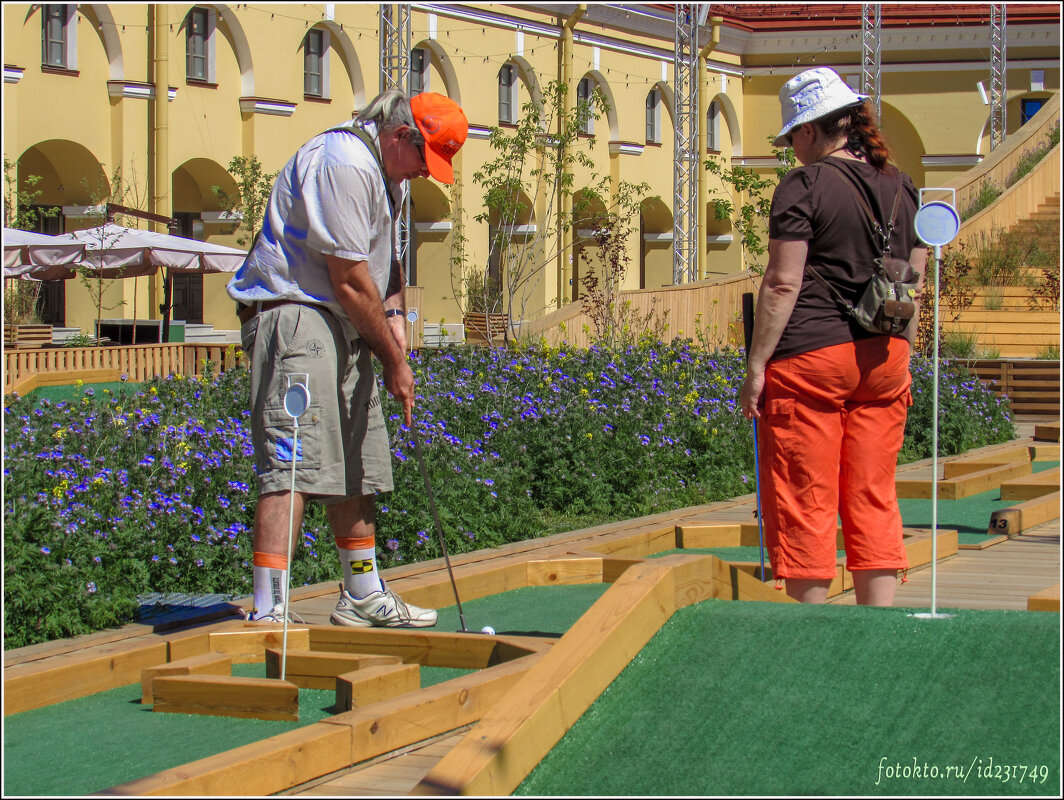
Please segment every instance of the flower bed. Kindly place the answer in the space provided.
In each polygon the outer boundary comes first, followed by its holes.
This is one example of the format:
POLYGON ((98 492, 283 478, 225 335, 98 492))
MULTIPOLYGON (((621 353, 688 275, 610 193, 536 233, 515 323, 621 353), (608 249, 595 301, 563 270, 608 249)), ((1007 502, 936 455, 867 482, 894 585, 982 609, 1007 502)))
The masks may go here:
MULTIPOLYGON (((250 594, 251 530, 256 494, 247 406, 248 372, 240 368, 196 379, 171 377, 115 391, 81 387, 79 400, 58 402, 5 398, 5 648, 102 629, 135 619, 138 595, 154 592, 250 594)), ((736 408, 744 362, 735 352, 699 352, 688 342, 634 346, 623 353, 562 349, 519 352, 458 347, 413 356, 419 392, 415 414, 450 551, 460 552, 751 493, 754 485, 751 428, 736 408)), ((378 501, 378 558, 383 568, 440 556, 421 477, 396 403, 386 397, 396 489, 378 501)), ((1012 437, 1008 406, 974 378, 942 368, 940 451, 949 454, 1012 437)), ((340 569, 322 507, 312 503, 292 565, 293 585, 340 579, 340 569)), ((908 459, 930 456, 930 364, 914 363, 914 401, 905 453, 908 459)))

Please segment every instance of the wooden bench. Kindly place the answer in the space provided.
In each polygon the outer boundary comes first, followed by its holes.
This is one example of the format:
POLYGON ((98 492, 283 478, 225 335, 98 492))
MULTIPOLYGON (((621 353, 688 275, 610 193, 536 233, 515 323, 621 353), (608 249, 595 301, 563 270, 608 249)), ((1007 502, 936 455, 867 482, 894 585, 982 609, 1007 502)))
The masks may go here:
POLYGON ((503 313, 488 314, 481 312, 472 312, 464 315, 463 322, 465 329, 465 337, 467 342, 473 344, 491 345, 500 341, 505 337, 506 328, 508 324, 508 315, 503 313))

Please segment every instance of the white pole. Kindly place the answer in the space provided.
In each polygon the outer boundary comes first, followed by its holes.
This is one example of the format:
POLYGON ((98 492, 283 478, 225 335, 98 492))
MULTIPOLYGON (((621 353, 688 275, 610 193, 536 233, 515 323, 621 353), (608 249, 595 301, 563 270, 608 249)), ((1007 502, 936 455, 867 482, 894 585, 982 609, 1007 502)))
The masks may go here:
POLYGON ((298 417, 293 417, 293 447, 291 455, 292 461, 290 493, 290 506, 289 527, 287 540, 286 575, 284 606, 283 639, 282 647, 281 680, 285 680, 286 673, 287 642, 289 618, 289 603, 291 579, 292 557, 292 541, 294 534, 294 506, 295 490, 296 460, 299 449, 298 440, 298 417))
POLYGON ((940 266, 941 246, 934 245, 935 274, 935 300, 933 320, 934 339, 933 350, 933 387, 932 466, 933 470, 932 485, 932 568, 931 591, 931 615, 936 617, 937 567, 937 522, 938 500, 938 441, 939 419, 939 339, 940 266))

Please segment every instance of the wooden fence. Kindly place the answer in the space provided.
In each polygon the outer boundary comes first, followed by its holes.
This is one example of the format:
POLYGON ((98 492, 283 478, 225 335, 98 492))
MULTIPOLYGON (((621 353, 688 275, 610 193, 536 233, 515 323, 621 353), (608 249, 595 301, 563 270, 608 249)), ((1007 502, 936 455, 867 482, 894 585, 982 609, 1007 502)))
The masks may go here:
MULTIPOLYGON (((651 316, 650 328, 659 321, 668 326, 662 338, 667 341, 676 336, 706 341, 707 346, 742 345, 741 296, 746 292, 756 293, 757 287, 749 273, 738 273, 729 276, 658 289, 627 290, 620 293, 619 302, 629 304, 630 319, 645 320, 651 316)), ((577 301, 536 321, 525 324, 521 329, 522 336, 543 337, 553 347, 565 341, 574 347, 586 347, 591 343, 594 333, 591 320, 577 301)))
POLYGON ((191 376, 201 375, 208 360, 216 370, 227 369, 242 362, 243 354, 237 345, 174 343, 129 346, 25 349, 5 351, 4 393, 24 394, 40 385, 72 383, 79 379, 87 382, 120 380, 124 374, 130 382, 142 382, 154 376, 177 374, 191 376))

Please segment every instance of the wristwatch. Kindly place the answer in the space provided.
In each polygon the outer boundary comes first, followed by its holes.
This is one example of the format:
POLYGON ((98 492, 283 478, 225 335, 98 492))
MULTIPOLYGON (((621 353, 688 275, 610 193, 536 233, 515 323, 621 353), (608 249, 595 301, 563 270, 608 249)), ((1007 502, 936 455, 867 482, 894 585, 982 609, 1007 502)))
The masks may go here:
POLYGON ((385 317, 388 318, 399 316, 404 316, 406 313, 399 309, 389 309, 385 311, 385 317))

